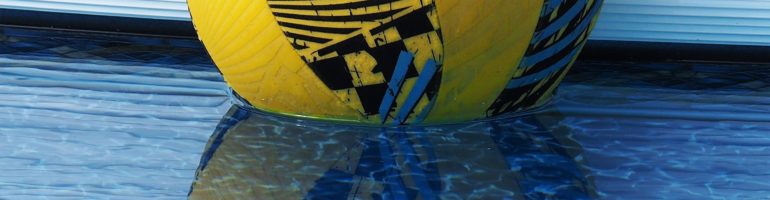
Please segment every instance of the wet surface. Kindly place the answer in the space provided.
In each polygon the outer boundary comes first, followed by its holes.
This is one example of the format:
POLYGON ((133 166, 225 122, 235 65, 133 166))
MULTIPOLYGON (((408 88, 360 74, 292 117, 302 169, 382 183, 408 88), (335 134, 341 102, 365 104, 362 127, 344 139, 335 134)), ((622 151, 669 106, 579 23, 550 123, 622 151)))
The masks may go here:
POLYGON ((0 199, 106 199, 110 198, 135 199, 181 199, 186 195, 207 137, 229 106, 225 92, 226 86, 197 43, 186 40, 117 36, 111 35, 53 32, 6 28, 0 28, 0 153, 0 199))
POLYGON ((538 113, 495 120, 454 125, 400 128, 379 128, 347 126, 270 116, 233 106, 227 97, 226 86, 198 43, 194 40, 43 31, 0 27, 0 153, 0 198, 17 199, 109 199, 183 199, 190 195, 194 198, 322 199, 329 197, 376 199, 759 199, 770 198, 770 117, 770 65, 691 62, 627 62, 579 61, 560 88, 554 101, 538 113))

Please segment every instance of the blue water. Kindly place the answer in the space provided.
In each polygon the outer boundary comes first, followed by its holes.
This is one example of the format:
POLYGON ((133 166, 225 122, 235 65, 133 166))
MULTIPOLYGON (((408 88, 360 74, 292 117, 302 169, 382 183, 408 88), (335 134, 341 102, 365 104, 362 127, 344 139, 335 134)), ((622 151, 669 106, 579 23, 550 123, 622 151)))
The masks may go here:
POLYGON ((0 199, 168 199, 201 198, 292 199, 355 198, 366 199, 431 198, 454 199, 770 199, 770 130, 770 64, 733 64, 697 62, 630 62, 581 60, 567 77, 552 103, 536 113, 481 122, 428 127, 382 128, 346 126, 265 115, 234 106, 226 86, 196 40, 36 30, 0 27, 0 199))

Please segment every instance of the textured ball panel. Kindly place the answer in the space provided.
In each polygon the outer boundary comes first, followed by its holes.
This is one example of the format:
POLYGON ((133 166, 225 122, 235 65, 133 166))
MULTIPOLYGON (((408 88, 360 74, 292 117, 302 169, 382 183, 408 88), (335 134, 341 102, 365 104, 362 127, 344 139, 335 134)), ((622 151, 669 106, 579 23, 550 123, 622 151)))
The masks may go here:
POLYGON ((230 86, 254 107, 272 112, 316 118, 393 125, 424 123, 442 123, 478 119, 531 108, 547 100, 577 54, 584 41, 601 2, 590 0, 559 1, 497 0, 474 1, 454 0, 223 0, 217 1, 189 0, 191 13, 201 39, 230 86))
POLYGON ((209 1, 205 0, 190 0, 189 4, 196 28, 200 37, 216 65, 220 70, 228 84, 251 104, 257 108, 273 112, 297 115, 356 120, 363 120, 360 114, 337 98, 333 91, 329 90, 306 65, 292 47, 277 22, 265 0, 246 1, 232 0, 209 1))
POLYGON ((518 66, 516 75, 506 83, 505 88, 487 110, 487 116, 494 116, 529 109, 542 104, 550 99, 556 88, 571 67, 586 41, 598 16, 603 0, 548 0, 544 5, 533 37, 521 62, 518 66))
POLYGON ((446 59, 439 97, 426 122, 433 123, 451 122, 482 118, 486 117, 486 111, 510 78, 516 75, 518 66, 535 29, 543 2, 527 0, 488 0, 478 1, 456 0, 439 0, 437 3, 442 26, 442 30, 445 40, 445 49, 446 59))

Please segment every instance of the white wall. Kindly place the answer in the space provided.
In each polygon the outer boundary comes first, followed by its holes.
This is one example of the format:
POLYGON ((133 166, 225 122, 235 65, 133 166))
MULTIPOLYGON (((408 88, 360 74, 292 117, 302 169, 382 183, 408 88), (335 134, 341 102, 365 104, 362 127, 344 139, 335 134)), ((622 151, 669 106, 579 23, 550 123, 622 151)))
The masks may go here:
MULTIPOLYGON (((727 44, 758 45, 770 46, 770 0, 606 0, 604 9, 592 39, 599 40, 646 41, 727 44)), ((90 14, 177 20, 190 20, 184 0, 0 0, 0 8, 4 8, 90 14)))
POLYGON ((101 15, 146 18, 176 20, 189 20, 189 16, 187 9, 186 0, 0 0, 0 8, 6 8, 26 10, 32 10, 82 14, 101 15))
POLYGON ((770 0, 606 0, 605 6, 591 39, 610 40, 641 41, 731 44, 754 45, 770 46, 770 0))

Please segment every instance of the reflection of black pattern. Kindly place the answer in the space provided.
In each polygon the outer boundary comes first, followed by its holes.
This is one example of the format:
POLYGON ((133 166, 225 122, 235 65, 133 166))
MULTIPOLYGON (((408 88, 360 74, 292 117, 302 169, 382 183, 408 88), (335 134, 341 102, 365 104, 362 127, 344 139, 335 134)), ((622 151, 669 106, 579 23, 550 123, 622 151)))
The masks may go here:
POLYGON ((569 65, 585 41, 590 30, 591 23, 598 11, 603 1, 599 0, 590 1, 584 0, 545 0, 545 5, 533 38, 522 62, 517 70, 522 70, 521 75, 513 78, 487 111, 487 116, 494 116, 510 112, 517 111, 535 106, 552 88, 556 86, 559 80, 569 69, 569 65), (554 14, 558 16, 552 18, 554 14))
POLYGON ((521 178, 516 180, 519 189, 526 199, 595 199, 597 195, 595 183, 589 174, 590 169, 586 168, 584 162, 580 158, 582 151, 582 146, 562 132, 547 126, 533 115, 515 118, 517 124, 527 126, 526 129, 517 127, 510 122, 492 121, 488 123, 490 135, 500 153, 504 156, 509 167, 518 173, 521 178), (548 192, 544 192, 543 187, 551 187, 548 192))
POLYGON ((598 197, 592 170, 585 165, 584 150, 579 142, 570 137, 572 132, 568 126, 557 126, 564 119, 555 115, 533 115, 509 119, 440 127, 440 131, 418 127, 387 128, 339 126, 252 113, 235 105, 228 111, 208 141, 189 196, 212 199, 233 199, 256 196, 271 199, 304 199, 399 199, 410 200, 427 199, 594 199, 598 197), (256 190, 243 190, 237 188, 271 188, 256 190), (220 177, 238 177, 224 179, 220 177))
MULTIPOLYGON (((414 37, 435 34, 441 42, 440 33, 428 15, 436 10, 434 4, 407 6, 409 2, 420 2, 413 0, 371 0, 342 2, 302 0, 297 1, 281 0, 268 0, 271 10, 293 46, 321 81, 332 90, 350 93, 354 89, 362 106, 361 111, 366 115, 379 114, 379 107, 388 88, 387 84, 391 80, 400 52, 407 51, 407 44, 402 40, 414 37), (376 60, 376 65, 370 70, 363 70, 358 66, 349 66, 345 59, 346 55, 362 54, 367 53, 376 60), (374 83, 356 82, 354 75, 359 77, 364 74, 379 74, 384 78, 374 83), (386 38, 384 32, 395 29, 399 38, 386 38)), ((433 80, 424 94, 431 100, 437 93, 439 81, 433 80)), ((408 69, 406 79, 419 77, 419 73, 413 60, 408 69)), ((434 51, 434 60, 440 60, 441 52, 436 52, 432 49, 420 49, 424 51, 434 51)), ((440 79, 440 73, 432 79, 440 79)))

